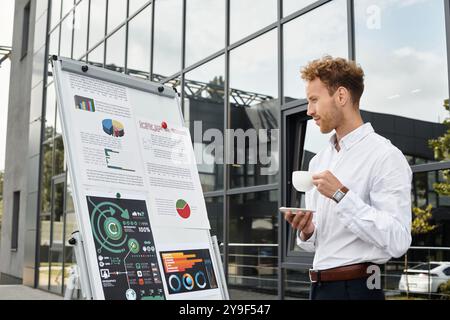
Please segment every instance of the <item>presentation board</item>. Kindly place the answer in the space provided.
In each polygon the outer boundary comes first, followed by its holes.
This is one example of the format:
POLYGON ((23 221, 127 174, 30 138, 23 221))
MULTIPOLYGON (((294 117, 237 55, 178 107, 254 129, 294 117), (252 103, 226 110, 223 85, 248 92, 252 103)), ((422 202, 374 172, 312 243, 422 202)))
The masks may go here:
POLYGON ((170 87, 60 57, 53 57, 53 68, 58 108, 66 154, 76 215, 85 259, 86 272, 82 273, 88 276, 89 298, 101 300, 202 299, 227 299, 228 295, 218 245, 211 239, 209 222, 189 130, 184 125, 178 94, 170 87))

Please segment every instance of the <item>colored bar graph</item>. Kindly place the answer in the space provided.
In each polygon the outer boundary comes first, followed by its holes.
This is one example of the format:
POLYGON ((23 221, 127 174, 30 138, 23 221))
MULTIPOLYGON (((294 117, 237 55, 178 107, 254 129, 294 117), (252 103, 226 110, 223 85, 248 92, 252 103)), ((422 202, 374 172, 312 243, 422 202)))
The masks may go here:
POLYGON ((188 255, 181 252, 177 252, 173 253, 168 253, 162 255, 165 271, 168 273, 179 272, 183 272, 190 269, 198 263, 203 262, 203 259, 195 259, 197 255, 193 254, 188 255))
POLYGON ((77 108, 84 111, 95 112, 95 104, 93 99, 88 98, 79 96, 75 96, 75 102, 76 108, 77 108))

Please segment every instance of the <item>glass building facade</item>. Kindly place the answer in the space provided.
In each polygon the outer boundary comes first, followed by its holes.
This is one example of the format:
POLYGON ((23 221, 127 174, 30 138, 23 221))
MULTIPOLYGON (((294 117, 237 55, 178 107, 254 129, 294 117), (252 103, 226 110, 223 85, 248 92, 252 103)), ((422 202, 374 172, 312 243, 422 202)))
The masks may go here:
MULTIPOLYGON (((425 209, 430 205, 432 232, 415 234, 407 263, 450 260, 450 193, 444 187, 449 184, 450 156, 447 148, 440 152, 430 144, 430 140, 441 138, 446 141, 449 91, 449 3, 443 0, 410 1, 406 0, 257 0, 49 0, 47 14, 45 57, 56 55, 71 58, 137 77, 173 86, 180 94, 185 121, 194 136, 194 122, 202 121, 202 135, 210 128, 222 133, 230 129, 280 130, 280 134, 268 140, 271 163, 277 163, 277 169, 265 176, 259 173, 268 166, 261 164, 201 164, 199 170, 213 235, 218 235, 227 278, 230 288, 260 291, 273 296, 307 298, 309 287, 307 272, 313 257, 296 247, 293 234, 281 218, 277 208, 283 205, 301 205, 304 196, 292 190, 289 177, 294 170, 307 169, 311 158, 329 141, 306 115, 307 103, 299 69, 309 61, 327 54, 353 59, 360 63, 366 74, 366 90, 360 105, 364 120, 372 123, 376 131, 392 141, 406 156, 414 172, 412 208, 425 209)), ((74 253, 66 241, 77 228, 56 102, 51 67, 46 63, 43 74, 43 94, 39 181, 39 219, 36 264, 36 283, 39 288, 63 294, 70 267, 75 262, 74 253)), ((391 261, 383 270, 385 288, 395 293, 405 262, 403 258, 391 261)), ((248 161, 253 150, 246 146, 244 157, 248 161)), ((222 151, 225 157, 236 151, 225 147, 222 151)))

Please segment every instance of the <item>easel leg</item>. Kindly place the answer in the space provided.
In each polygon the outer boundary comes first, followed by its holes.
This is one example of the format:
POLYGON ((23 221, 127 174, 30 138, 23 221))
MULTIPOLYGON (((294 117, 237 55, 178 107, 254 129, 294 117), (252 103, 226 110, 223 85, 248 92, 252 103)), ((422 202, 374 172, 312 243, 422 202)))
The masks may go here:
POLYGON ((81 285, 81 292, 83 299, 92 300, 92 293, 89 280, 89 276, 87 271, 87 267, 86 258, 84 251, 83 244, 79 231, 77 231, 72 234, 72 238, 69 240, 69 244, 73 246, 74 248, 77 265, 73 266, 66 291, 65 295, 65 299, 69 300, 72 298, 74 289, 78 289, 81 285))
POLYGON ((224 300, 230 300, 227 283, 226 280, 224 271, 222 261, 220 254, 220 250, 218 244, 217 238, 218 237, 215 236, 211 237, 211 238, 213 249, 214 255, 215 253, 215 258, 218 268, 218 275, 220 279, 220 283, 222 284, 221 289, 222 287, 222 295, 224 300))

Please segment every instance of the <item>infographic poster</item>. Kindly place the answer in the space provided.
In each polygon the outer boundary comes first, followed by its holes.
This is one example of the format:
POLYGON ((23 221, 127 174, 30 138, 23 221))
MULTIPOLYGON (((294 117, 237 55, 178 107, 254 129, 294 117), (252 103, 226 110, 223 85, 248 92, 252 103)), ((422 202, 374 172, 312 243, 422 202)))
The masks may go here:
POLYGON ((201 249, 199 250, 180 250, 176 251, 160 252, 161 259, 164 269, 165 279, 169 294, 178 294, 216 289, 218 288, 217 281, 212 262, 210 253, 208 249, 201 249))
POLYGON ((87 202, 97 256, 98 270, 100 274, 105 300, 165 300, 163 285, 152 231, 145 200, 137 200, 87 196, 87 202))

